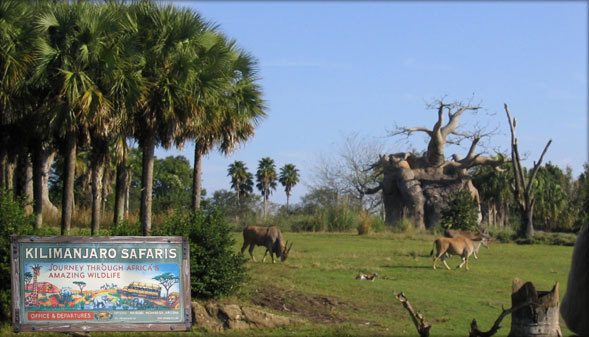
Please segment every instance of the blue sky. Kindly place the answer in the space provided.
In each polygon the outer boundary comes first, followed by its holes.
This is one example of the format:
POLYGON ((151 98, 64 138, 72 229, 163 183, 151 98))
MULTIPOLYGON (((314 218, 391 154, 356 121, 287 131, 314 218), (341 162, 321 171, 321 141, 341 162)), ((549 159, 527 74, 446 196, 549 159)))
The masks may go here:
MULTIPOLYGON (((499 128, 499 133, 490 140, 489 148, 508 149, 510 136, 503 103, 507 103, 513 116, 518 118, 518 136, 520 151, 530 155, 526 167, 536 161, 549 138, 553 141, 544 159, 562 167, 571 166, 575 176, 579 176, 588 157, 587 116, 587 39, 588 2, 400 2, 396 1, 358 2, 353 1, 299 2, 200 2, 178 1, 175 5, 191 7, 207 19, 220 25, 220 30, 257 58, 268 116, 256 131, 256 135, 229 158, 213 153, 206 157, 203 166, 203 185, 211 195, 214 190, 231 188, 226 167, 237 159, 243 161, 254 174, 259 160, 267 156, 274 159, 278 169, 289 162, 299 167, 302 182, 293 189, 292 202, 298 202, 313 183, 313 168, 321 157, 334 152, 345 136, 354 133, 365 139, 373 138, 385 143, 389 152, 407 151, 411 145, 420 151, 425 146, 422 136, 412 136, 410 146, 386 136, 396 126, 434 126, 436 114, 424 104, 443 97, 450 101, 467 101, 472 97, 487 110, 463 118, 465 125, 477 123, 499 128)), ((193 144, 187 144, 182 151, 155 151, 158 158, 181 153, 193 162, 193 144)), ((280 185, 270 198, 274 203, 285 203, 286 198, 280 185)), ((457 153, 464 156, 467 149, 447 149, 446 155, 457 153)))

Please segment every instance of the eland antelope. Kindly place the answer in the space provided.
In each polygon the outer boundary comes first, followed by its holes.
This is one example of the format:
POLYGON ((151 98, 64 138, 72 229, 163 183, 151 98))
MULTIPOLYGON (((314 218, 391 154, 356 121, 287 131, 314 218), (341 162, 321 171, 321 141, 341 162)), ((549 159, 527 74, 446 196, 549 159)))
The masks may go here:
MULTIPOLYGON (((446 259, 449 254, 461 256, 462 260, 461 264, 456 268, 460 268, 466 264, 466 270, 469 270, 468 263, 468 258, 474 251, 479 249, 481 244, 488 248, 487 240, 484 236, 480 235, 473 240, 472 240, 463 236, 459 236, 455 238, 440 237, 434 241, 434 247, 437 251, 436 255, 433 260, 433 269, 436 270, 436 262, 440 257, 447 269, 452 269, 446 264, 446 259)), ((433 248, 429 255, 433 255, 433 248)))
POLYGON ((283 239, 280 229, 274 226, 269 227, 247 226, 243 231, 244 242, 241 251, 243 253, 248 245, 250 246, 249 251, 252 260, 255 262, 255 258, 253 255, 254 246, 262 246, 267 247, 262 262, 265 262, 266 254, 270 252, 273 264, 275 263, 274 254, 284 262, 287 258, 293 243, 291 242, 287 249, 288 242, 283 239))
MULTIPOLYGON (((486 229, 475 234, 475 233, 469 230, 465 231, 458 230, 446 229, 444 232, 444 236, 448 238, 455 238, 461 236, 465 237, 471 240, 476 240, 480 236, 484 237, 488 241, 492 238, 486 229)), ((477 254, 480 248, 480 245, 476 245, 474 250, 472 254, 476 260, 478 258, 477 254)), ((488 244, 484 246, 488 249, 488 244)))

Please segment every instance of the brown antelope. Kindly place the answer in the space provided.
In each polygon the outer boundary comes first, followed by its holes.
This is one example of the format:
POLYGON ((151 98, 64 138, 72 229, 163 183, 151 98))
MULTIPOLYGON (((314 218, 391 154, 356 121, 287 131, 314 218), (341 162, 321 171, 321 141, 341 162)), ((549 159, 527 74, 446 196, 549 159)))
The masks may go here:
MULTIPOLYGON (((446 229, 444 232, 444 236, 448 238, 455 238, 459 236, 463 236, 471 240, 476 240, 480 236, 484 236, 487 241, 491 239, 491 237, 486 229, 475 234, 475 233, 469 230, 465 231, 458 230, 446 229)), ((477 254, 481 245, 476 245, 474 250, 472 254, 476 260, 478 258, 477 254)), ((488 249, 488 244, 484 246, 488 249)))
MULTIPOLYGON (((481 235, 472 240, 463 236, 459 236, 455 238, 440 237, 434 241, 434 246, 437 251, 437 253, 433 260, 433 268, 435 271, 437 259, 441 258, 447 269, 452 269, 446 264, 446 259, 449 254, 461 256, 462 260, 461 264, 456 268, 460 268, 466 263, 466 270, 469 270, 468 261, 469 256, 476 250, 478 250, 481 244, 488 248, 487 239, 481 235)), ((433 255, 433 248, 429 255, 433 255)))
POLYGON ((254 246, 262 246, 267 247, 262 262, 265 262, 266 255, 269 251, 273 262, 271 263, 275 263, 274 254, 284 262, 287 258, 293 243, 287 248, 288 242, 283 239, 280 229, 274 226, 268 227, 248 226, 243 231, 244 242, 241 251, 243 253, 248 245, 250 246, 249 251, 252 260, 255 262, 255 258, 253 255, 254 246))
POLYGON ((589 281, 589 269, 587 265, 589 262, 589 225, 585 225, 579 233, 574 247, 571 266, 568 278, 567 289, 561 303, 560 312, 568 328, 580 336, 589 336, 589 309, 587 305, 589 302, 589 291, 588 287, 589 281))

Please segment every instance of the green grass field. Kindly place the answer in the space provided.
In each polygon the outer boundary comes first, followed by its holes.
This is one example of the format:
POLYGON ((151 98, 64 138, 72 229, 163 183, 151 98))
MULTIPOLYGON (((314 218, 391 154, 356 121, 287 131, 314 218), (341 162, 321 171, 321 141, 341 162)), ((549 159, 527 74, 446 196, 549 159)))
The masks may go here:
MULTIPOLYGON (((469 270, 446 270, 439 261, 437 270, 432 270, 432 259, 429 255, 435 236, 427 234, 396 234, 386 233, 361 236, 351 233, 285 233, 285 237, 295 243, 287 262, 260 263, 265 249, 258 246, 254 252, 258 262, 247 262, 251 281, 236 296, 222 300, 242 304, 263 304, 268 311, 303 319, 307 322, 284 329, 226 332, 224 336, 416 336, 417 332, 407 312, 393 295, 393 290, 404 292, 414 307, 423 314, 431 325, 430 336, 467 336, 471 320, 476 317, 480 330, 488 330, 504 307, 509 309, 512 281, 517 276, 523 281, 532 281, 538 290, 551 290, 556 281, 560 283, 561 299, 565 292, 572 251, 572 247, 540 245, 523 245, 492 243, 489 249, 481 248, 478 260, 471 258, 469 270), (359 273, 378 273, 380 277, 373 282, 356 280, 355 276, 359 273)), ((508 315, 496 336, 507 336, 510 328, 510 318, 508 315)), ((194 327, 192 332, 181 334, 200 336, 208 334, 194 327)), ((459 257, 453 256, 447 263, 454 268, 459 264, 459 257)), ((129 333, 92 333, 92 336, 129 335, 129 333)), ((241 248, 242 236, 236 232, 236 250, 241 248)), ((561 328, 565 336, 572 335, 561 320, 561 328)), ((136 333, 132 336, 157 336, 153 333, 136 333)), ((5 326, 0 333, 8 334, 11 327, 5 326)), ((46 335, 21 333, 17 336, 46 335)))

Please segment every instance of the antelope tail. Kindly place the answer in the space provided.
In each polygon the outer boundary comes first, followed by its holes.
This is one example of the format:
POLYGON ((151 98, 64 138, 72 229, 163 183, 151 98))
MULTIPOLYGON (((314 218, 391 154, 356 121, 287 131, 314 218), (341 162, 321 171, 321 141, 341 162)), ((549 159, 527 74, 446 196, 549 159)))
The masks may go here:
POLYGON ((433 254, 435 246, 435 240, 434 242, 434 246, 430 252, 430 256, 433 256, 433 254))

